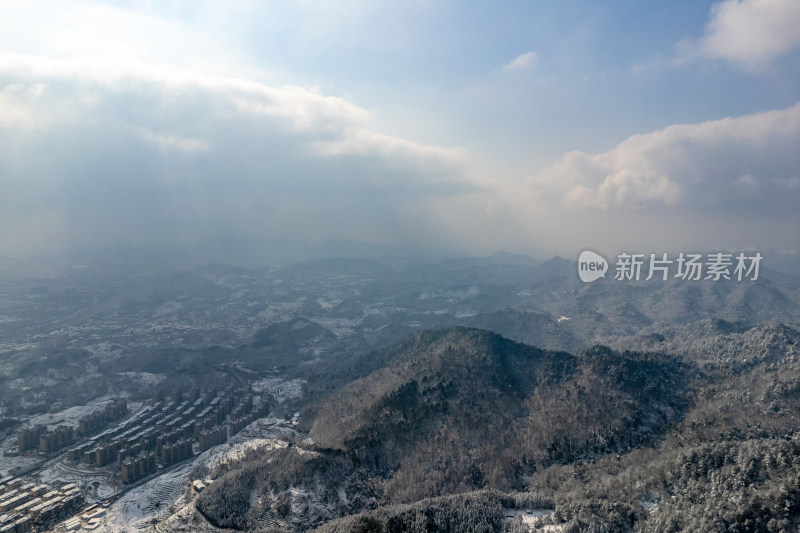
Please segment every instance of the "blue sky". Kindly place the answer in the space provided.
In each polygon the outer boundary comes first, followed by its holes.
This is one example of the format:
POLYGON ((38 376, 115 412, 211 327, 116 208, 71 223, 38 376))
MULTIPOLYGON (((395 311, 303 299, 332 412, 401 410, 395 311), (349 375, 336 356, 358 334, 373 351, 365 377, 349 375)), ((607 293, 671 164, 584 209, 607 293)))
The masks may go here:
POLYGON ((317 2, 60 2, 0 3, 0 255, 21 256, 68 247, 117 246, 213 246, 230 241, 350 239, 372 243, 479 253, 505 249, 539 255, 573 255, 585 246, 611 250, 755 249, 792 252, 800 248, 800 149, 800 0, 728 0, 721 2, 317 2))

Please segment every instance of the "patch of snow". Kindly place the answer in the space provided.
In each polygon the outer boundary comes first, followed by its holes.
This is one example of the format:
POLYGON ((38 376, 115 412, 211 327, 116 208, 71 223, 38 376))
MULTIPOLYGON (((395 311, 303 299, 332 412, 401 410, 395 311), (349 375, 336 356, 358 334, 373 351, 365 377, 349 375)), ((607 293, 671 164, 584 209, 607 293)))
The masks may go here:
POLYGON ((155 310, 153 314, 153 318, 159 318, 169 314, 171 314, 181 309, 183 306, 182 304, 176 301, 168 301, 155 310))
POLYGON ((121 373, 117 373, 117 375, 123 376, 129 379, 129 380, 137 382, 138 385, 144 386, 157 384, 166 377, 162 374, 155 374, 147 372, 123 372, 121 373))
POLYGON ((296 379, 288 381, 278 378, 267 378, 254 382, 251 386, 252 391, 258 394, 262 394, 266 392, 271 393, 279 403, 289 400, 302 398, 302 387, 306 382, 301 379, 296 379))
POLYGON ((321 325, 332 332, 338 337, 348 336, 354 333, 354 328, 362 324, 364 318, 337 318, 315 317, 311 320, 321 325))
POLYGON ((11 470, 30 467, 39 462, 39 460, 33 457, 21 456, 7 456, 4 452, 12 449, 16 449, 16 435, 5 440, 0 447, 0 476, 7 476, 11 470))
POLYGON ((228 442, 228 443, 213 447, 199 456, 198 460, 202 461, 214 475, 223 467, 229 466, 234 463, 244 458, 246 452, 253 450, 269 451, 273 449, 284 448, 289 444, 287 442, 275 439, 252 439, 243 442, 235 443, 228 442))
POLYGON ((101 359, 107 359, 115 356, 115 350, 113 348, 114 346, 111 342, 106 341, 91 345, 87 345, 82 347, 94 356, 98 357, 101 359))
POLYGON ((111 496, 118 488, 114 483, 114 475, 109 468, 94 468, 83 465, 72 465, 62 459, 50 462, 37 476, 40 483, 52 485, 59 483, 73 483, 82 490, 86 499, 90 501, 111 496))
POLYGON ((519 509, 507 508, 503 510, 505 522, 510 523, 520 517, 523 523, 528 527, 530 531, 553 532, 561 531, 564 528, 560 525, 542 524, 546 519, 553 515, 555 511, 552 509, 519 509))
POLYGON ((173 470, 163 474, 144 484, 131 490, 125 494, 109 508, 105 522, 100 530, 109 533, 120 531, 149 530, 152 523, 167 519, 186 504, 182 501, 188 490, 190 473, 193 465, 193 460, 173 470))
POLYGON ((55 425, 63 424, 77 427, 79 419, 90 414, 99 409, 104 409, 106 405, 114 396, 110 395, 104 395, 94 399, 85 405, 71 407, 56 413, 49 413, 36 416, 32 418, 28 421, 27 425, 34 426, 38 424, 55 425))
POLYGON ((315 301, 321 308, 325 309, 329 309, 341 303, 344 300, 338 299, 331 299, 331 301, 328 301, 323 298, 319 298, 315 301))
POLYGON ((660 501, 660 497, 656 492, 651 492, 648 497, 640 500, 643 507, 647 512, 652 512, 657 508, 660 501))

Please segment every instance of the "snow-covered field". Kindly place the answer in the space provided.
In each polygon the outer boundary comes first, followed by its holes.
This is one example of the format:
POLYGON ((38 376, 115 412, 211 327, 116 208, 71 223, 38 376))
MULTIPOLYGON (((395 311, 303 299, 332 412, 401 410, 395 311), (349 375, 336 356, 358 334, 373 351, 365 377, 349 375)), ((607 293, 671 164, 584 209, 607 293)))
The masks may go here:
POLYGON ((0 444, 0 476, 4 476, 8 475, 9 471, 18 468, 22 468, 29 467, 39 462, 40 460, 33 457, 19 456, 6 456, 4 452, 16 448, 16 435, 8 438, 0 444))
POLYGON ((189 486, 189 476, 194 462, 190 461, 174 470, 170 471, 127 493, 109 508, 103 524, 96 531, 111 533, 137 531, 149 531, 160 522, 167 519, 173 514, 181 509, 191 501, 189 486))

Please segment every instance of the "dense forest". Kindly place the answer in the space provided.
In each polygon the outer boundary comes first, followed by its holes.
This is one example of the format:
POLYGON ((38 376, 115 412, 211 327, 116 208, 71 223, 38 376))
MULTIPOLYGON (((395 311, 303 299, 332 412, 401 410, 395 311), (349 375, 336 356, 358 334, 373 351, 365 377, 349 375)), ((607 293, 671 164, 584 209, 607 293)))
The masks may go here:
POLYGON ((525 476, 545 465, 568 462, 584 456, 623 451, 641 444, 650 444, 688 404, 684 395, 691 386, 686 365, 665 356, 649 356, 629 352, 621 354, 599 346, 576 355, 541 350, 513 342, 486 331, 454 328, 418 334, 387 366, 347 385, 320 408, 309 434, 319 448, 348 451, 360 462, 385 473, 387 497, 394 502, 411 502, 422 498, 489 487, 507 490, 522 489, 525 476))
POLYGON ((722 330, 714 343, 743 347, 724 356, 701 358, 695 353, 710 342, 666 343, 655 338, 646 341, 678 353, 624 350, 596 346, 573 354, 539 349, 481 330, 458 328, 422 332, 370 357, 353 353, 350 364, 359 368, 356 378, 318 401, 306 404, 305 416, 313 417, 308 440, 265 454, 253 453, 238 463, 198 499, 198 508, 215 525, 239 529, 299 531, 318 526, 317 531, 535 531, 550 525, 560 531, 792 531, 800 525, 800 435, 796 434, 800 412, 800 332, 783 324, 739 329, 716 323, 722 330), (525 521, 513 510, 539 509, 538 519, 525 521))

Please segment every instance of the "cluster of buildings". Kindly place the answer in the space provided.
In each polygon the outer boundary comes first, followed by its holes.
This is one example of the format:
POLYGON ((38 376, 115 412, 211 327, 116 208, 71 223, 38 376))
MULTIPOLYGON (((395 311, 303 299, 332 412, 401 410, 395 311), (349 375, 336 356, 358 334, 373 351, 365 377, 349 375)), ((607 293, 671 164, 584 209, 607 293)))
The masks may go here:
MULTIPOLYGON (((47 455, 59 451, 72 444, 76 436, 75 428, 63 424, 50 431, 46 425, 39 424, 32 428, 24 428, 17 434, 17 452, 21 453, 32 450, 47 455)), ((88 435, 125 416, 128 412, 127 401, 122 398, 111 400, 104 409, 100 409, 80 419, 78 424, 77 435, 83 437, 88 435)))
POLYGON ((139 454, 135 457, 128 457, 121 461, 121 478, 124 483, 130 483, 147 476, 157 471, 157 462, 155 452, 147 452, 139 454))
POLYGON ((104 427, 109 423, 123 418, 128 412, 127 400, 123 398, 119 398, 113 400, 106 405, 104 409, 97 410, 91 414, 79 419, 78 428, 78 434, 81 436, 87 436, 104 427))
POLYGON ((90 438, 83 444, 68 450, 69 460, 96 467, 103 467, 116 462, 123 482, 128 483, 138 480, 157 471, 159 467, 167 467, 192 457, 195 453, 204 451, 225 441, 255 419, 266 414, 270 405, 265 401, 258 408, 254 408, 252 393, 246 388, 234 389, 230 387, 224 391, 209 390, 202 393, 195 387, 187 392, 175 391, 168 397, 162 392, 157 394, 149 404, 134 416, 115 426, 90 438))
POLYGON ((101 506, 96 503, 88 507, 78 516, 73 517, 63 523, 64 524, 55 530, 67 532, 83 530, 94 530, 101 526, 102 521, 106 514, 108 501, 101 506))
MULTIPOLYGON (((18 452, 33 451, 41 455, 54 453, 72 444, 66 455, 71 461, 95 467, 104 467, 116 463, 123 483, 131 483, 222 443, 259 417, 269 413, 270 403, 263 395, 260 405, 255 405, 251 391, 246 387, 237 388, 229 387, 225 391, 192 389, 185 393, 176 389, 169 397, 161 391, 140 411, 127 419, 128 407, 125 399, 112 399, 106 406, 80 419, 77 428, 64 425, 51 429, 44 425, 22 429, 17 437, 18 452), (75 439, 80 439, 80 445, 74 446, 75 439)), ((0 478, 0 533, 24 533, 33 529, 42 530, 79 512, 86 505, 79 489, 73 484, 64 485, 55 490, 45 485, 37 485, 15 477, 0 478)), ((92 516, 83 525, 80 517, 69 521, 68 530, 90 527, 92 521, 99 523, 100 517, 92 516)))
POLYGON ((34 527, 38 529, 45 529, 57 521, 72 515, 81 509, 85 503, 79 489, 73 484, 66 484, 54 490, 46 485, 36 485, 32 483, 26 483, 23 479, 10 476, 0 480, 0 533, 21 533, 29 531, 34 527))
POLYGON ((60 450, 72 443, 74 436, 74 431, 72 427, 64 425, 59 426, 53 430, 49 430, 46 425, 38 425, 32 428, 26 428, 20 431, 17 436, 17 447, 18 453, 24 452, 30 450, 38 451, 46 455, 60 450))

